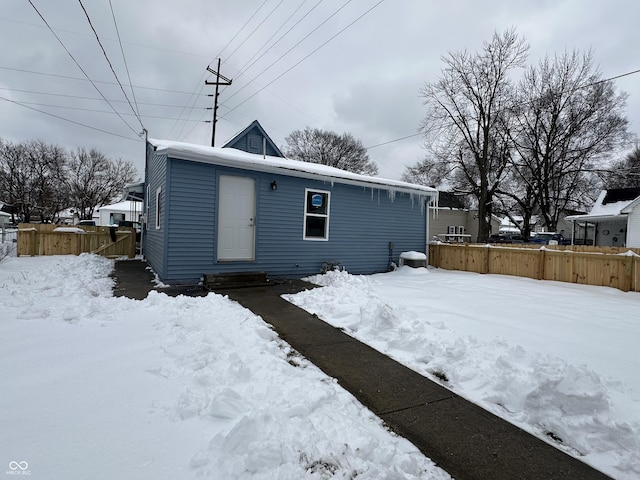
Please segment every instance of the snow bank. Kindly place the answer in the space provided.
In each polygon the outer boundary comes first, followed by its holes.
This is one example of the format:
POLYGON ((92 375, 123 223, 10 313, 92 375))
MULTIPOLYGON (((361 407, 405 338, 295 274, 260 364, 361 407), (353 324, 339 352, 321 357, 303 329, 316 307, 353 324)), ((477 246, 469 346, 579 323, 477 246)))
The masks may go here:
POLYGON ((627 480, 640 478, 640 377, 637 373, 637 346, 640 342, 640 294, 620 292, 612 289, 531 280, 514 277, 431 270, 404 267, 395 272, 371 276, 354 276, 342 271, 311 277, 310 281, 324 287, 284 297, 292 302, 424 375, 442 383, 448 388, 616 478, 627 480))
POLYGON ((222 296, 172 298, 153 291, 144 302, 112 297, 112 261, 86 254, 81 256, 9 258, 0 263, 0 352, 0 377, 4 379, 0 399, 0 465, 26 464, 33 478, 152 479, 176 478, 265 479, 387 478, 391 479, 450 478, 407 441, 388 432, 380 421, 337 384, 290 349, 259 317, 222 296))

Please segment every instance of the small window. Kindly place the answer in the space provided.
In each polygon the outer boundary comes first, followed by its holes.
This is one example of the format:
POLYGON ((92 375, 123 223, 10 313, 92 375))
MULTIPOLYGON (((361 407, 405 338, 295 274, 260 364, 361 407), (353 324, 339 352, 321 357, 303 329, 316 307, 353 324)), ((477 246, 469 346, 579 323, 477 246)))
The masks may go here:
POLYGON ((161 188, 158 188, 156 192, 155 218, 155 227, 156 229, 160 229, 161 225, 161 212, 162 214, 161 207, 161 188))
POLYGON ((329 232, 329 208, 330 192, 317 190, 305 189, 305 196, 304 233, 303 239, 308 240, 328 240, 329 232))

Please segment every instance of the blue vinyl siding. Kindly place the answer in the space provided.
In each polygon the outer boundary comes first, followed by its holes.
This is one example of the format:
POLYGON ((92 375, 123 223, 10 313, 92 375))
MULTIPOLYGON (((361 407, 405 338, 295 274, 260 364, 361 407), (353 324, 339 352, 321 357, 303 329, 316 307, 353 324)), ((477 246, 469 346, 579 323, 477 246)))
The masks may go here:
POLYGON ((166 240, 166 214, 167 210, 166 205, 167 173, 167 156, 156 154, 152 148, 148 146, 146 167, 145 200, 145 214, 147 214, 146 224, 144 228, 143 252, 147 261, 156 273, 163 279, 166 272, 166 253, 165 248, 166 240), (156 221, 156 190, 161 187, 161 200, 165 208, 161 208, 161 212, 165 217, 160 219, 161 229, 155 229, 156 221))
POLYGON ((373 273, 387 270, 389 262, 389 241, 395 244, 392 260, 397 263, 400 252, 409 250, 424 251, 426 242, 426 217, 425 198, 402 193, 392 196, 387 190, 348 185, 231 168, 196 162, 169 159, 166 174, 166 234, 164 238, 165 260, 161 278, 168 283, 198 282, 203 274, 219 272, 265 271, 272 277, 298 277, 318 273, 324 262, 338 262, 351 273, 373 273), (256 185, 255 260, 247 262, 218 262, 216 256, 217 188, 220 175, 234 175, 254 178, 256 185), (303 240, 303 229, 306 187, 330 192, 329 241, 303 240), (271 190, 271 182, 277 181, 277 190, 271 190))
POLYGON ((204 164, 179 160, 172 160, 170 165, 172 182, 169 199, 171 221, 168 226, 167 251, 167 267, 169 278, 179 280, 198 280, 200 276, 210 270, 215 261, 215 232, 217 215, 216 208, 216 181, 213 166, 204 164))

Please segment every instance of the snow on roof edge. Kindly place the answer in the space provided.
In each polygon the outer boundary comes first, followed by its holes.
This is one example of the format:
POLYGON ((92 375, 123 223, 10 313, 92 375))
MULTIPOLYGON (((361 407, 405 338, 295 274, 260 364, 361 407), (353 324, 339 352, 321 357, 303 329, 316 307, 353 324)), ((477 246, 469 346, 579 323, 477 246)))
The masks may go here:
POLYGON ((266 172, 279 173, 285 175, 320 179, 333 182, 352 184, 383 189, 428 195, 437 197, 438 191, 434 188, 401 181, 363 175, 350 172, 333 167, 284 158, 258 155, 231 148, 211 147, 174 141, 154 139, 147 140, 159 152, 166 152, 168 156, 194 161, 266 172))

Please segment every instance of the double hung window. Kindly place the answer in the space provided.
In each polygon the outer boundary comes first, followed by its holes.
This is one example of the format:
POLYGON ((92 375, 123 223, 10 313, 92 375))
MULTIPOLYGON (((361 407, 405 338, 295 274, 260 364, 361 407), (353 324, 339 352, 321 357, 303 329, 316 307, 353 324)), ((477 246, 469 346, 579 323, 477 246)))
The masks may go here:
POLYGON ((319 241, 328 240, 329 234, 330 192, 310 189, 305 189, 305 196, 304 227, 303 238, 306 240, 315 240, 319 241))

